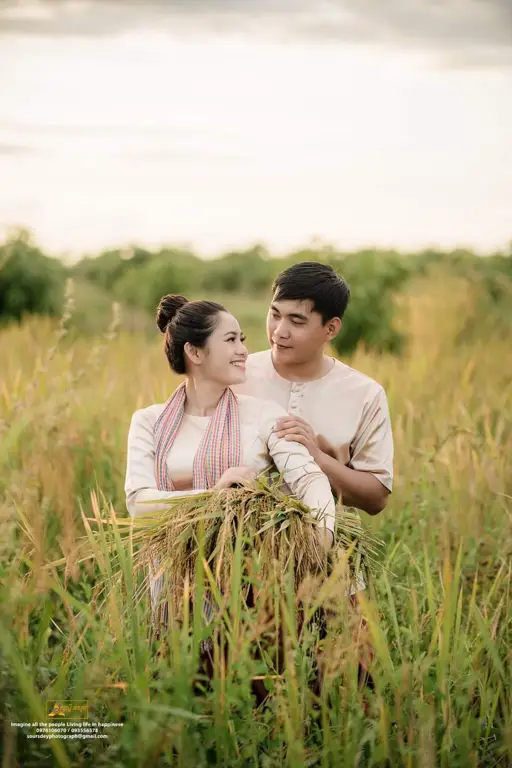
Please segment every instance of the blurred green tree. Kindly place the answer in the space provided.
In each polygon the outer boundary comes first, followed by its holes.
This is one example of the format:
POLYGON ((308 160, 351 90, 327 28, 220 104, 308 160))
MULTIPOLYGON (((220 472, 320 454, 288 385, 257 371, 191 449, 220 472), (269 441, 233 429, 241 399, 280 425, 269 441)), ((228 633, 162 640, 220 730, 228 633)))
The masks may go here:
POLYGON ((0 319, 5 320, 14 319, 19 321, 27 314, 58 314, 62 306, 66 269, 58 260, 44 255, 35 245, 29 231, 20 227, 9 234, 4 244, 0 246, 0 319))
POLYGON ((332 344, 339 353, 347 354, 353 351, 361 343, 373 351, 399 353, 404 346, 405 336, 394 327, 395 308, 394 295, 403 289, 405 283, 412 273, 412 263, 408 263, 407 258, 390 252, 385 256, 377 251, 363 251, 340 258, 332 257, 328 261, 347 282, 351 289, 351 298, 343 322, 342 329, 332 344))
POLYGON ((137 246, 128 246, 124 248, 103 251, 97 256, 82 258, 73 269, 74 275, 78 278, 82 278, 94 283, 106 290, 111 290, 116 282, 130 269, 147 265, 153 256, 151 252, 137 246))
POLYGON ((268 290, 273 278, 279 270, 279 265, 276 269, 276 261, 271 259, 269 254, 264 246, 257 245, 247 250, 231 252, 219 258, 204 263, 202 274, 201 286, 203 290, 208 290, 214 293, 233 293, 260 294, 268 290))
POLYGON ((133 305, 153 314, 162 296, 169 293, 182 293, 188 295, 196 290, 204 264, 200 259, 187 252, 169 249, 164 249, 143 264, 129 266, 115 283, 113 287, 114 294, 122 302, 133 305))

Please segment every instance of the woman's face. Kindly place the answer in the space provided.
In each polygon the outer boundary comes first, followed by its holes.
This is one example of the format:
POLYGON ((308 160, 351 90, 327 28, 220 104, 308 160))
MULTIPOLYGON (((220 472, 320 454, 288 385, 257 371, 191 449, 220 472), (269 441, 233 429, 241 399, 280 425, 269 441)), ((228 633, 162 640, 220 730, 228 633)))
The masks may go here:
POLYGON ((202 377, 216 382, 224 386, 232 386, 246 382, 245 363, 248 355, 248 351, 243 342, 245 340, 237 320, 229 312, 221 312, 217 317, 216 326, 209 338, 204 349, 195 350, 195 356, 190 360, 199 365, 200 373, 202 377))

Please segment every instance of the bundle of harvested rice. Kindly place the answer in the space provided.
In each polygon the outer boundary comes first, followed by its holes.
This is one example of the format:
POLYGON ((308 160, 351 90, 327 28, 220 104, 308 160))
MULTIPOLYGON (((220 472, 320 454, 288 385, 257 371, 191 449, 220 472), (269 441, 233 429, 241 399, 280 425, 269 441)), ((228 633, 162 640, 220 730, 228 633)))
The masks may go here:
MULTIPOLYGON (((321 543, 317 520, 307 506, 295 498, 284 494, 280 489, 280 481, 260 477, 252 485, 220 491, 207 491, 191 496, 174 497, 164 511, 153 517, 145 516, 134 519, 130 537, 134 545, 133 564, 135 577, 150 570, 153 581, 163 576, 157 623, 170 614, 179 619, 182 615, 185 590, 192 600, 195 593, 196 571, 199 560, 211 579, 204 586, 228 602, 231 594, 235 561, 239 557, 241 579, 236 585, 244 597, 251 590, 253 600, 257 600, 259 588, 281 580, 291 571, 295 589, 311 574, 328 574, 331 563, 341 549, 346 554, 349 582, 354 583, 360 576, 381 567, 378 557, 382 542, 362 527, 358 513, 339 505, 337 509, 334 546, 327 556, 321 543)), ((150 579, 143 578, 137 597, 142 598, 151 588, 150 579)))

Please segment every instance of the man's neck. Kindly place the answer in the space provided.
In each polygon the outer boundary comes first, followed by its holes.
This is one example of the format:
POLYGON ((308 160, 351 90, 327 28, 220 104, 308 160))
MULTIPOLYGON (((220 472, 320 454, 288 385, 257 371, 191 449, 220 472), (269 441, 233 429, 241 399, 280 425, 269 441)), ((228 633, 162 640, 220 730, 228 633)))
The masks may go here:
POLYGON ((290 381, 301 382, 313 381, 321 378, 327 374, 333 367, 333 359, 322 353, 321 357, 309 360, 303 363, 291 365, 276 364, 271 352, 272 362, 275 370, 281 377, 290 381))

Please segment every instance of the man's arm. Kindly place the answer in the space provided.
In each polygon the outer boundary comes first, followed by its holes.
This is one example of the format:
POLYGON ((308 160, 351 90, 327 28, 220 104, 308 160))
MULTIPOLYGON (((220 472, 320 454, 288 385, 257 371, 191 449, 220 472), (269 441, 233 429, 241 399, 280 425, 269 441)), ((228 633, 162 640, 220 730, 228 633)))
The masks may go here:
POLYGON ((376 515, 384 509, 387 503, 389 492, 373 474, 363 471, 355 470, 344 465, 337 459, 319 450, 314 457, 318 465, 327 476, 335 493, 341 496, 342 503, 347 506, 352 506, 365 511, 371 515, 376 515))
POLYGON ((370 472, 366 471, 356 470, 346 466, 334 456, 334 451, 323 438, 315 435, 310 425, 299 417, 293 416, 278 419, 276 426, 278 437, 284 436, 288 440, 298 442, 306 446, 317 464, 327 476, 334 492, 340 496, 344 505, 357 507, 371 515, 375 515, 379 513, 385 508, 390 491, 370 472))

